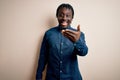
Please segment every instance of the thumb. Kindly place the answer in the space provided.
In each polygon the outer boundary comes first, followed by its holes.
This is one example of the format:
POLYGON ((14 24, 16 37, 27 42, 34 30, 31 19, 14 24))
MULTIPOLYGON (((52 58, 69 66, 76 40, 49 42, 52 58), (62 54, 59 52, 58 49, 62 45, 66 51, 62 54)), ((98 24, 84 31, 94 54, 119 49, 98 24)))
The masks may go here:
POLYGON ((77 26, 77 31, 80 31, 80 25, 77 26))

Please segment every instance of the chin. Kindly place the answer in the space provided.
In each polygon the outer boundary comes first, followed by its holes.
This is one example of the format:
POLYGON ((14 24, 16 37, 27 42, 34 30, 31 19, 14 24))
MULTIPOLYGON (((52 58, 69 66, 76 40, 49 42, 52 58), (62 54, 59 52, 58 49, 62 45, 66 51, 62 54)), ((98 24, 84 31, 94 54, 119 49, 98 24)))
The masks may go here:
POLYGON ((64 28, 67 28, 67 26, 60 25, 64 28))

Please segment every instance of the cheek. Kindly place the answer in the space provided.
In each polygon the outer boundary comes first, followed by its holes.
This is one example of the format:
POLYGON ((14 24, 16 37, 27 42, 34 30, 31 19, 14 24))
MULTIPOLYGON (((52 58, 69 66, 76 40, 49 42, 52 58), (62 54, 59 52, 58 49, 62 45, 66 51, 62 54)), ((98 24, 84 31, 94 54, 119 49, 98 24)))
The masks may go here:
POLYGON ((62 20, 59 18, 57 18, 58 22, 60 22, 62 20))
POLYGON ((71 23, 72 21, 72 19, 70 19, 69 18, 68 23, 71 23))

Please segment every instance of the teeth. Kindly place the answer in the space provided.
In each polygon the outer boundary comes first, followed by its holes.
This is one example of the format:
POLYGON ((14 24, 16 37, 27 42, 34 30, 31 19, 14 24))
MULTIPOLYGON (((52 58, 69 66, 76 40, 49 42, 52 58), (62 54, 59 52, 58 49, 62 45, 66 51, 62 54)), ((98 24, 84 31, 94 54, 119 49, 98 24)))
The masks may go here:
POLYGON ((67 22, 62 22, 62 25, 65 25, 63 26, 67 25, 67 22))

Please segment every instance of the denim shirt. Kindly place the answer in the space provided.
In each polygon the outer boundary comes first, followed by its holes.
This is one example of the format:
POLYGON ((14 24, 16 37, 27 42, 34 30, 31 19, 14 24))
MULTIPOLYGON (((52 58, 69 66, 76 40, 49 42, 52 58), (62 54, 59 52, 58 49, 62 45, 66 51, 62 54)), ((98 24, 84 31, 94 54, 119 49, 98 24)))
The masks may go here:
MULTIPOLYGON (((78 41, 74 42, 74 43, 67 38, 62 35, 61 30, 62 28, 59 26, 57 26, 52 28, 47 31, 46 32, 43 38, 43 40, 40 51, 40 55, 39 58, 37 71, 36 76, 36 80, 41 80, 42 78, 42 73, 44 69, 46 64, 47 64, 46 79, 47 80, 77 80, 75 79, 79 80, 83 80, 82 79, 79 69, 78 64, 77 55, 81 56, 85 56, 88 52, 88 48, 85 42, 85 37, 83 32, 81 32, 80 39, 78 41)), ((68 29, 74 30, 76 30, 69 26, 68 29)))

